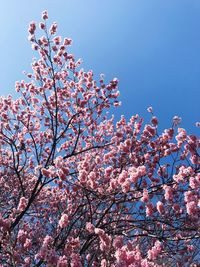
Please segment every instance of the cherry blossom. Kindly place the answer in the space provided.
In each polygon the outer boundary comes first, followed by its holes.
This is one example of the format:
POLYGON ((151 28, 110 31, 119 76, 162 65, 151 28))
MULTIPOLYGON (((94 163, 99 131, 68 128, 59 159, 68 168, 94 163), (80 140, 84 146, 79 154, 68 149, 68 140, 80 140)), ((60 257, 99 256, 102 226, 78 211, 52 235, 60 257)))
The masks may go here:
POLYGON ((10 95, 0 98, 0 228, 0 266, 8 267, 13 266, 43 266, 56 267, 74 266, 130 267, 137 266, 145 267, 174 266, 199 266, 199 261, 200 169, 200 141, 198 136, 190 133, 180 126, 181 120, 178 116, 174 116, 172 125, 164 130, 160 130, 159 119, 153 112, 153 107, 148 108, 151 118, 146 122, 137 114, 128 119, 123 116, 117 121, 109 112, 120 105, 118 85, 119 81, 115 78, 107 82, 103 74, 99 78, 90 70, 83 70, 81 59, 77 59, 69 50, 72 41, 70 37, 64 38, 57 34, 57 26, 55 22, 49 25, 48 12, 44 11, 39 25, 40 37, 35 22, 31 22, 28 29, 31 46, 37 55, 31 65, 32 71, 26 74, 26 79, 16 82, 15 87, 18 97, 14 98, 10 95))

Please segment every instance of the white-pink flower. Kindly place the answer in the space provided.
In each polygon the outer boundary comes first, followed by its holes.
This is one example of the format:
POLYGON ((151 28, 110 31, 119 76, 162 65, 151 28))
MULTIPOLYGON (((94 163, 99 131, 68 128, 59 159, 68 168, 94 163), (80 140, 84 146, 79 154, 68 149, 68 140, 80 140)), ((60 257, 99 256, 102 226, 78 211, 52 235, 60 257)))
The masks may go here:
POLYGON ((69 221, 69 218, 67 214, 62 214, 62 215, 60 219, 58 225, 61 227, 59 228, 64 228, 68 225, 69 221))

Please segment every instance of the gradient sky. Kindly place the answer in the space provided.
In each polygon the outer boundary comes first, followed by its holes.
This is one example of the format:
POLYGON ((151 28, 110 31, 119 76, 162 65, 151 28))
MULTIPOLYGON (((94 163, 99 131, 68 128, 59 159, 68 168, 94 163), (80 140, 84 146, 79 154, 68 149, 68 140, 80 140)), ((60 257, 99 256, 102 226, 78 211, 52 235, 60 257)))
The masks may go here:
POLYGON ((33 20, 39 22, 41 13, 45 8, 49 11, 50 22, 57 21, 59 26, 59 34, 73 39, 72 51, 77 58, 81 57, 84 61, 83 66, 86 70, 92 69, 97 77, 100 73, 104 73, 108 81, 115 76, 120 79, 119 87, 121 94, 122 107, 114 112, 118 118, 122 113, 128 118, 133 114, 138 113, 147 119, 150 117, 146 110, 148 106, 152 106, 161 123, 161 128, 170 127, 172 116, 177 115, 182 117, 182 127, 186 127, 190 132, 200 132, 194 125, 196 121, 200 121, 200 0, 195 0, 84 0, 60 0, 55 1, 47 0, 36 0, 32 1, 22 0, 9 0, 1 2, 0 11, 0 83, 1 95, 14 94, 14 81, 23 79, 22 71, 29 69, 33 54, 27 39, 27 27, 29 22, 33 20))

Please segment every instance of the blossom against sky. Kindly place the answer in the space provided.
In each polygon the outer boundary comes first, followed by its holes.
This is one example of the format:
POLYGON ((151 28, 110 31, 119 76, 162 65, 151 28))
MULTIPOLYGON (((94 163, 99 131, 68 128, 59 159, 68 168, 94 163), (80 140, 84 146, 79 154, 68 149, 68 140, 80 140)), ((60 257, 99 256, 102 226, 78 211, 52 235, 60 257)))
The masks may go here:
POLYGON ((105 73, 106 79, 109 80, 116 76, 119 80, 119 87, 121 94, 122 107, 117 111, 116 116, 124 114, 128 117, 137 113, 148 118, 147 107, 152 105, 161 122, 162 127, 168 127, 174 114, 182 117, 182 126, 192 131, 196 131, 194 126, 195 122, 199 121, 200 107, 199 103, 200 95, 200 2, 196 0, 170 0, 166 1, 154 0, 134 0, 128 1, 112 0, 106 1, 82 0, 38 1, 8 0, 1 3, 0 18, 1 35, 0 42, 0 81, 1 95, 13 94, 15 81, 26 78, 22 75, 22 70, 28 70, 34 54, 27 40, 27 28, 30 20, 39 21, 41 12, 45 9, 49 11, 50 20, 58 22, 60 35, 73 38, 72 51, 77 58, 82 57, 84 69, 92 69, 97 77, 101 73, 105 73))

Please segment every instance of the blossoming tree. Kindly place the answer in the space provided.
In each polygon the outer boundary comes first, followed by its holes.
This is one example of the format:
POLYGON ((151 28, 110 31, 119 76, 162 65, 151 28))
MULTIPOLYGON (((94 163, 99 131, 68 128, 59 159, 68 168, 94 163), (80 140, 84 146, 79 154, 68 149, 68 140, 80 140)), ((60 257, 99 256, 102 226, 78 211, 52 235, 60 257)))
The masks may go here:
POLYGON ((199 262, 199 207, 200 163, 199 150, 200 142, 196 135, 188 135, 185 129, 178 128, 179 118, 175 116, 172 127, 159 134, 157 119, 150 107, 151 121, 144 126, 142 119, 137 115, 127 120, 122 116, 116 124, 113 117, 109 117, 106 112, 112 106, 118 106, 118 80, 114 79, 106 84, 102 75, 99 81, 95 81, 92 70, 87 72, 80 68, 81 60, 76 61, 73 55, 69 53, 70 39, 56 36, 57 23, 47 26, 48 15, 46 11, 42 13, 42 22, 38 25, 43 32, 43 37, 36 38, 36 25, 33 21, 29 27, 29 39, 32 44, 32 48, 38 52, 39 58, 32 63, 32 73, 27 74, 27 81, 16 82, 16 91, 21 95, 15 100, 10 96, 0 98, 0 260, 0 266, 54 266, 61 267, 70 266, 74 267, 85 266, 119 267, 134 266, 148 267, 155 266, 197 266, 199 262))

